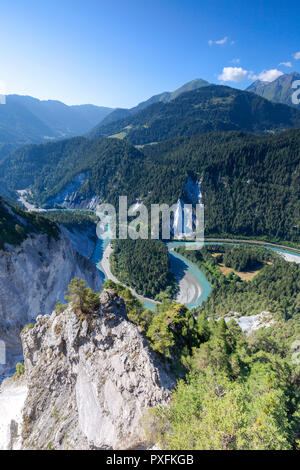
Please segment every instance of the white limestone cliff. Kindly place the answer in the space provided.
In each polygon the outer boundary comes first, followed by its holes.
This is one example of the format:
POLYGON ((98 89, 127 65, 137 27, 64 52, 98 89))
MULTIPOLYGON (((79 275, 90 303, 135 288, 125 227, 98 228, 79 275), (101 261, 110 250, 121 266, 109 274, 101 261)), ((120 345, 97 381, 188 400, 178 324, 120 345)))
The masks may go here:
POLYGON ((50 313, 58 301, 64 301, 65 292, 71 279, 75 277, 83 278, 89 286, 95 290, 100 290, 102 285, 102 279, 97 269, 91 261, 85 258, 76 251, 66 236, 61 232, 58 241, 43 234, 30 235, 20 246, 8 246, 0 252, 0 338, 6 345, 7 360, 5 365, 0 365, 0 375, 15 365, 16 357, 21 356, 21 345, 19 334, 24 325, 35 319, 37 315, 50 313))
POLYGON ((21 444, 22 449, 133 449, 142 448, 146 442, 139 420, 149 408, 167 403, 174 383, 166 367, 150 349, 145 339, 136 326, 128 321, 124 302, 113 290, 104 290, 100 298, 100 306, 94 315, 79 315, 74 312, 71 304, 63 313, 37 317, 35 326, 22 332, 22 339, 26 371, 25 376, 28 392, 23 412, 21 444))

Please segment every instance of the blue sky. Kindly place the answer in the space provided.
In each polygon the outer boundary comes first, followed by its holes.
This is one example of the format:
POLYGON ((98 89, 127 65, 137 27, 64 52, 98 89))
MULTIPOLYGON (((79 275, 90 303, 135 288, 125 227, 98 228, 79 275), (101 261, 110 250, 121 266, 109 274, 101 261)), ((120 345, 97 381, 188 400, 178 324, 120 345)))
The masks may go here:
POLYGON ((223 83, 243 89, 257 77, 272 78, 280 72, 300 71, 300 35, 299 31, 300 1, 288 0, 138 0, 42 0, 10 0, 1 2, 0 55, 0 80, 6 84, 7 93, 27 94, 43 99, 57 99, 70 104, 90 103, 115 107, 130 107, 147 98, 163 91, 170 91, 195 78, 202 78, 214 83, 223 83))

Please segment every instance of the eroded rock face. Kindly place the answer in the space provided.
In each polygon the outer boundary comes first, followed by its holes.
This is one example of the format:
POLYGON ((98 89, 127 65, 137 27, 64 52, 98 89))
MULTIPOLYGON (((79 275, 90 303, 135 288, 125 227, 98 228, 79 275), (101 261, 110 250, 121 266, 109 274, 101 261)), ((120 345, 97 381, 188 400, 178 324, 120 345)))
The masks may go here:
POLYGON ((113 290, 106 290, 101 295, 101 304, 99 309, 94 315, 83 318, 75 313, 71 306, 58 316, 54 311, 51 316, 38 316, 35 327, 22 333, 22 339, 28 388, 28 394, 23 414, 22 448, 35 449, 127 449, 143 447, 144 437, 139 424, 140 419, 148 408, 168 402, 173 381, 166 368, 148 347, 145 339, 136 326, 128 321, 124 302, 113 290))
POLYGON ((49 239, 47 235, 30 235, 20 246, 14 247, 7 246, 5 250, 0 250, 0 339, 6 343, 7 349, 7 361, 5 367, 0 364, 0 375, 15 365, 15 356, 22 356, 22 349, 19 334, 23 326, 33 321, 38 314, 50 313, 58 301, 64 301, 65 292, 71 279, 79 277, 85 280, 88 286, 97 291, 101 289, 102 279, 95 265, 76 251, 65 235, 61 233, 59 240, 49 239))

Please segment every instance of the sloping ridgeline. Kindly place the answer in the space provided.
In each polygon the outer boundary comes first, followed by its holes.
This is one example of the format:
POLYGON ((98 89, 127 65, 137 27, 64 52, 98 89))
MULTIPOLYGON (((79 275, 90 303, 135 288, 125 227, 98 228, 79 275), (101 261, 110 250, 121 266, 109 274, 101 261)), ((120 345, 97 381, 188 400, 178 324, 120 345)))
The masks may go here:
POLYGON ((134 174, 141 161, 145 158, 143 154, 129 144, 115 139, 101 139, 89 140, 85 138, 80 137, 43 145, 31 145, 18 150, 0 163, 0 181, 4 181, 9 187, 17 190, 31 187, 37 204, 43 204, 49 199, 55 196, 74 180, 77 175, 85 172, 85 178, 80 192, 88 196, 98 194, 105 199, 110 199, 110 193, 118 187, 122 194, 130 194, 130 184, 135 178, 134 174))
POLYGON ((36 203, 43 204, 56 195, 81 172, 85 171, 87 176, 78 191, 84 198, 91 198, 96 195, 105 201, 118 205, 118 196, 127 195, 129 205, 138 199, 146 203, 165 203, 172 204, 180 198, 187 200, 184 189, 189 176, 195 181, 202 180, 201 187, 205 207, 206 235, 266 236, 270 239, 299 241, 300 207, 300 130, 290 130, 279 134, 268 136, 255 136, 241 132, 209 133, 198 136, 177 138, 155 145, 147 146, 140 150, 123 141, 116 139, 101 139, 91 140, 80 138, 39 146, 28 146, 16 152, 0 164, 0 181, 6 182, 10 189, 31 188, 36 203))
POLYGON ((57 225, 49 220, 37 214, 30 214, 23 211, 17 207, 13 208, 9 205, 0 197, 0 250, 4 248, 4 244, 7 243, 11 245, 18 245, 24 241, 30 233, 42 233, 46 234, 50 237, 58 238, 59 232, 57 225))
POLYGON ((90 133, 90 137, 106 137, 113 136, 127 140, 135 145, 144 145, 148 143, 158 142, 180 136, 190 136, 212 131, 218 131, 241 130, 250 132, 261 133, 268 131, 277 131, 294 127, 300 127, 300 111, 282 104, 273 103, 255 94, 219 85, 210 85, 181 95, 177 98, 167 103, 155 103, 134 115, 107 125, 99 125, 90 133))
POLYGON ((194 90, 205 86, 209 86, 209 83, 204 80, 200 79, 194 79, 181 87, 172 92, 164 92, 153 96, 147 100, 130 109, 122 108, 118 108, 111 112, 99 123, 98 122, 97 128, 101 126, 107 125, 138 113, 139 112, 152 104, 160 102, 167 102, 171 101, 186 92, 194 90))

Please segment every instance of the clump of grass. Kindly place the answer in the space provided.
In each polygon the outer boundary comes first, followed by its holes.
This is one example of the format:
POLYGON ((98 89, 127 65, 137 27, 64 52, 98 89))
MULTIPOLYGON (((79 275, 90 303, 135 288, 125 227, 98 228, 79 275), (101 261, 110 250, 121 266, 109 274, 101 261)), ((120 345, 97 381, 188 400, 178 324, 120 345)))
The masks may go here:
POLYGON ((34 328, 34 324, 32 323, 25 325, 22 331, 22 333, 29 329, 30 329, 34 328))
POLYGON ((55 307, 55 310, 57 314, 61 314, 62 313, 67 309, 68 305, 67 303, 65 304, 63 304, 59 301, 58 301, 55 307))

